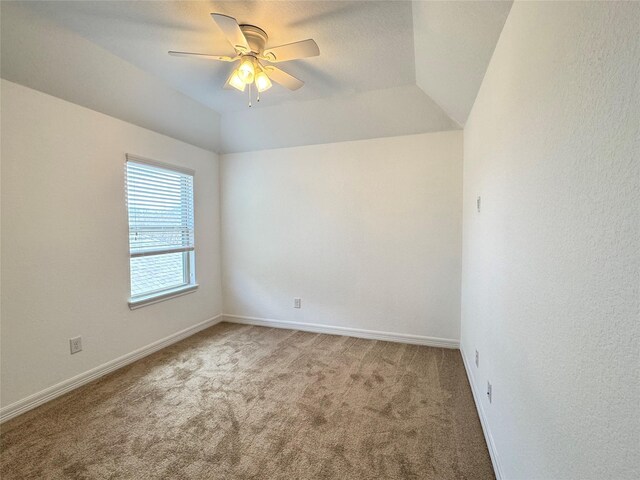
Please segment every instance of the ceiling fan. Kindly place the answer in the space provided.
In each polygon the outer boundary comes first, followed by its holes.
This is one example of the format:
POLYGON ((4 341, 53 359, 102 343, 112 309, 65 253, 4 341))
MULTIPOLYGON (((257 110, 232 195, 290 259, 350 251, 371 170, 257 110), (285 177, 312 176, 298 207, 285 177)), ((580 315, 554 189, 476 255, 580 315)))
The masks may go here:
POLYGON ((238 62, 225 83, 224 88, 232 87, 242 92, 249 86, 249 106, 251 106, 251 91, 254 84, 257 91, 257 100, 259 101, 261 93, 272 87, 272 80, 291 90, 296 90, 302 87, 304 82, 271 64, 276 63, 316 56, 320 54, 319 47, 313 39, 309 39, 270 48, 266 48, 268 37, 266 32, 257 26, 244 24, 239 25, 235 18, 223 14, 211 13, 212 18, 221 29, 236 52, 234 56, 172 51, 167 52, 175 56, 185 56, 229 62, 238 62))

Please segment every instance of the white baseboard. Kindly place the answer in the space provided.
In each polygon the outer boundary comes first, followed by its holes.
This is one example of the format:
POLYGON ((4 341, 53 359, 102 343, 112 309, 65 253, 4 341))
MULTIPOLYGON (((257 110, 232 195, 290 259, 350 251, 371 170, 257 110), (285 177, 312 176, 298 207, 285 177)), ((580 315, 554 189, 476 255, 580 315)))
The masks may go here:
POLYGON ((214 317, 182 330, 134 351, 50 387, 0 409, 0 423, 4 422, 79 387, 166 347, 218 323, 222 320, 222 315, 220 314, 214 317))
POLYGON ((411 344, 455 349, 459 348, 459 340, 408 334, 396 333, 363 329, 310 323, 304 323, 227 314, 223 314, 223 318, 226 322, 296 330, 318 333, 322 333, 355 337, 411 344))
POLYGON ((463 362, 472 392, 478 413, 480 421, 488 448, 495 474, 497 480, 501 480, 505 478, 502 472, 499 459, 495 445, 480 399, 483 398, 475 383, 473 375, 465 354, 465 353, 460 346, 460 352, 463 358, 463 362))

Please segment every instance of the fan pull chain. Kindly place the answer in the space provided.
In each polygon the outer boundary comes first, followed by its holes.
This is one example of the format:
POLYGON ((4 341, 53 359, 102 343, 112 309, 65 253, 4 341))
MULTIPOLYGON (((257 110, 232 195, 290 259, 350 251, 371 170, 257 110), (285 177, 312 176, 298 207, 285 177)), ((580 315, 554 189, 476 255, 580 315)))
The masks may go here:
POLYGON ((252 102, 251 89, 252 85, 250 82, 248 86, 249 87, 248 89, 249 101, 248 106, 251 107, 252 107, 252 102))

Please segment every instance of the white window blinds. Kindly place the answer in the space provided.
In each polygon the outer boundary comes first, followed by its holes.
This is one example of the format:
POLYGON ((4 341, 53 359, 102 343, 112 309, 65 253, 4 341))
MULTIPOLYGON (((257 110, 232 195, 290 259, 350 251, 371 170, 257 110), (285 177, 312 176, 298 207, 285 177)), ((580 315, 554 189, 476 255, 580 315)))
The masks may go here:
POLYGON ((161 253, 185 252, 194 250, 193 175, 136 161, 128 160, 126 180, 128 213, 129 217, 129 236, 130 254, 132 258, 161 253))
POLYGON ((129 240, 131 291, 131 298, 129 303, 132 308, 191 289, 196 289, 194 269, 194 219, 193 172, 188 170, 134 157, 127 155, 126 172, 126 191, 129 225, 129 240))

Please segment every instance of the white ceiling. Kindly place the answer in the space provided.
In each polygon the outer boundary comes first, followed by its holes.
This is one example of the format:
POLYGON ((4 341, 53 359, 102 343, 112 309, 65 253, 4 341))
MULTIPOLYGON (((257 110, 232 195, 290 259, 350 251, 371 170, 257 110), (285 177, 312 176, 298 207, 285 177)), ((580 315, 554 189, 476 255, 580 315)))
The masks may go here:
POLYGON ((268 106, 291 100, 302 101, 353 92, 381 89, 400 85, 415 84, 411 2, 259 1, 154 1, 150 2, 78 1, 28 2, 29 8, 67 28, 129 62, 162 79, 173 87, 218 112, 244 109, 247 105, 238 98, 241 93, 222 89, 232 67, 229 63, 198 59, 171 57, 166 51, 173 50, 232 55, 234 51, 210 16, 211 11, 234 16, 241 23, 254 24, 264 29, 269 35, 268 47, 314 37, 320 48, 321 56, 279 65, 282 69, 306 82, 305 87, 293 93, 279 86, 263 96, 261 101, 268 106))
POLYGON ((219 114, 167 85, 156 77, 125 61, 72 32, 57 25, 17 3, 2 1, 0 5, 1 59, 0 73, 3 78, 161 133, 209 150, 219 151, 219 114))
POLYGON ((237 151, 415 133, 456 128, 465 123, 511 3, 478 1, 474 2, 342 1, 150 1, 58 1, 2 2, 2 77, 216 151, 237 151), (276 86, 264 94, 260 103, 248 111, 245 97, 238 91, 221 89, 231 66, 227 63, 168 56, 169 49, 229 55, 233 51, 210 16, 211 11, 234 16, 241 23, 254 23, 267 31, 271 46, 314 37, 320 48, 321 56, 278 65, 307 83, 295 93, 276 86), (179 114, 166 119, 171 104, 179 114), (208 119, 201 107, 215 116, 208 119), (245 132, 255 132, 249 141, 245 132))
POLYGON ((225 114, 221 123, 221 149, 226 153, 355 140, 459 129, 458 125, 430 98, 415 85, 402 86, 299 102, 288 102, 277 106, 255 109, 244 109, 225 114))
POLYGON ((104 50, 93 43, 33 12, 17 2, 2 1, 0 5, 1 59, 0 73, 3 78, 161 133, 209 150, 219 151, 219 114, 167 85, 156 77, 104 50))
POLYGON ((435 2, 419 1, 413 3, 413 23, 416 66, 416 84, 429 95, 460 125, 464 125, 471 110, 496 44, 510 10, 512 3, 503 1, 462 2, 448 1, 435 2))

